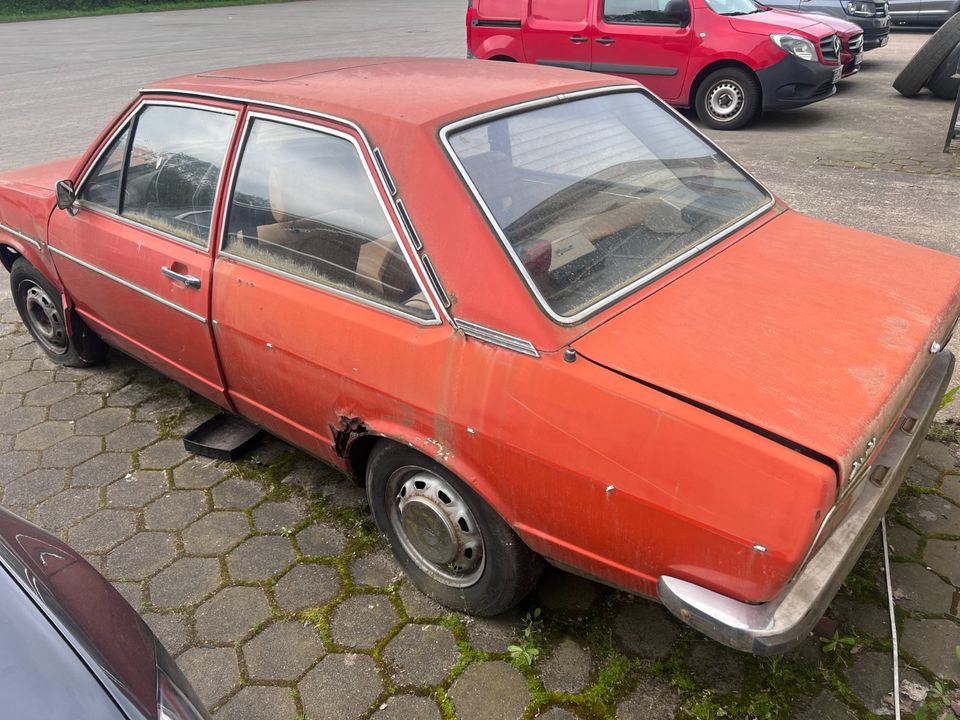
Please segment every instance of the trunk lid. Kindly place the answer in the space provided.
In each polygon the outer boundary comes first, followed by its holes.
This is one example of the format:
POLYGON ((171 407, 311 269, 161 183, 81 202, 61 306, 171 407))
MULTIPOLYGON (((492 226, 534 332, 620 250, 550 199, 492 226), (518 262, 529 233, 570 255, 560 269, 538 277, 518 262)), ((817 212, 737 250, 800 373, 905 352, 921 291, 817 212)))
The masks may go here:
POLYGON ((815 220, 787 211, 573 343, 580 355, 619 373, 677 395, 830 459, 845 479, 873 436, 880 439, 896 417, 929 361, 931 342, 944 340, 960 304, 960 259, 933 250, 815 220))

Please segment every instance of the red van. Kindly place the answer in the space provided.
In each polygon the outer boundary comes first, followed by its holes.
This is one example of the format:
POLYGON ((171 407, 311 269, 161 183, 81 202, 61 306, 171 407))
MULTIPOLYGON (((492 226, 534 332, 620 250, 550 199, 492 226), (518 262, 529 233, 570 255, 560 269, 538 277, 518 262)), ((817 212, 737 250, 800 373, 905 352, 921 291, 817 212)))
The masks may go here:
POLYGON ((841 42, 835 30, 814 16, 773 10, 752 0, 470 0, 466 17, 468 55, 475 58, 532 63, 595 71, 637 79, 675 107, 693 107, 704 124, 716 129, 738 129, 762 111, 803 106, 832 96, 843 71, 840 61, 841 42))

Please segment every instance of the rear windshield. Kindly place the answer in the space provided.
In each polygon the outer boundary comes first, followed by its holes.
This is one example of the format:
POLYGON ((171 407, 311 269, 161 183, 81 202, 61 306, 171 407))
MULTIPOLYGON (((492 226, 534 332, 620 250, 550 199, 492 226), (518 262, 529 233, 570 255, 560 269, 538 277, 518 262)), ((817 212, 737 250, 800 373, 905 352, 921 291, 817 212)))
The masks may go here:
POLYGON ((460 167, 474 186, 485 209, 538 298, 556 320, 572 322, 688 258, 718 238, 718 234, 773 202, 771 197, 723 155, 644 92, 621 92, 556 104, 514 114, 453 131, 447 138, 460 167))

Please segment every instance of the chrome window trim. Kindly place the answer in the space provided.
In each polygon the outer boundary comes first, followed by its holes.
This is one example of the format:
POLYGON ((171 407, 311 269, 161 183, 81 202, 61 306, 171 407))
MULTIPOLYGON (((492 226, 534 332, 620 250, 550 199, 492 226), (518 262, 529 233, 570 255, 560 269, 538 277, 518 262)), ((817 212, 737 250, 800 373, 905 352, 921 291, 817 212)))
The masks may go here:
POLYGON ((52 252, 115 282, 163 305, 205 324, 207 323, 207 319, 142 287, 76 257, 51 245, 47 246, 52 252))
MULTIPOLYGON (((353 130, 360 139, 369 155, 373 158, 373 147, 362 128, 357 124, 345 118, 305 108, 246 97, 179 89, 161 88, 141 88, 139 92, 143 94, 153 93, 160 94, 180 95, 247 104, 300 114, 343 125, 353 130)), ((425 293, 429 303, 435 314, 438 308, 437 301, 439 294, 428 278, 428 283, 433 293, 425 293)), ((377 176, 385 189, 390 186, 378 164, 374 163, 377 176)), ((449 323, 453 324, 453 318, 442 304, 439 308, 440 313, 449 323)), ((422 271, 418 277, 426 277, 426 272, 418 256, 415 265, 422 271)), ((398 195, 390 196, 389 201, 395 212, 399 216, 396 206, 398 195)), ((403 236, 410 240, 409 235, 404 227, 403 236)), ((232 190, 232 177, 230 186, 232 190)), ((378 190, 377 195, 381 195, 378 190)))
MULTIPOLYGON (((108 137, 101 146, 76 184, 75 195, 78 199, 74 205, 87 210, 100 209, 100 214, 106 217, 124 220, 135 227, 148 229, 167 239, 174 240, 186 246, 209 251, 213 238, 213 222, 204 244, 179 237, 123 216, 118 212, 109 212, 102 208, 80 200, 84 185, 104 154, 112 145, 119 135, 132 126, 134 121, 147 106, 158 106, 179 107, 234 116, 234 126, 228 139, 227 145, 218 179, 213 210, 216 208, 216 200, 220 195, 225 175, 226 163, 236 131, 236 121, 239 115, 237 110, 212 106, 200 103, 191 103, 163 100, 155 100, 143 96, 123 122, 108 137)), ((135 138, 131 134, 130 143, 135 138)), ((125 157, 124 164, 128 161, 125 157)))
POLYGON ((694 128, 689 121, 639 85, 611 85, 568 93, 563 93, 488 111, 449 123, 440 129, 440 140, 448 155, 540 307, 552 320, 562 325, 572 325, 592 315, 664 275, 706 249, 722 240, 775 206, 774 196, 768 189, 708 138, 694 128), (625 92, 639 92, 687 126, 697 137, 740 171, 768 196, 768 201, 760 208, 702 241, 682 254, 572 315, 561 315, 553 310, 539 290, 452 148, 448 136, 459 130, 501 117, 583 98, 625 92))
POLYGON ((303 281, 310 286, 330 291, 339 297, 360 301, 365 305, 387 311, 394 316, 413 320, 422 326, 437 325, 441 322, 431 294, 411 261, 408 251, 388 210, 357 140, 348 133, 317 124, 261 112, 254 111, 247 114, 241 142, 234 156, 229 176, 228 194, 225 200, 225 210, 222 214, 219 230, 218 254, 279 275, 288 279, 303 281), (428 301, 432 318, 422 318, 390 305, 318 280, 302 277, 259 262, 250 260, 224 249, 223 244, 227 235, 227 222, 229 214, 229 205, 234 193, 239 169, 253 123, 258 119, 301 128, 345 140, 351 144, 364 170, 365 175, 394 239, 400 248, 407 266, 423 295, 428 301))
POLYGON ((483 325, 458 319, 455 323, 456 327, 466 335, 475 339, 505 348, 509 350, 533 357, 539 358, 540 354, 530 341, 498 331, 483 325))
POLYGON ((0 229, 35 246, 39 250, 41 250, 41 243, 33 238, 5 224, 0 223, 0 229))

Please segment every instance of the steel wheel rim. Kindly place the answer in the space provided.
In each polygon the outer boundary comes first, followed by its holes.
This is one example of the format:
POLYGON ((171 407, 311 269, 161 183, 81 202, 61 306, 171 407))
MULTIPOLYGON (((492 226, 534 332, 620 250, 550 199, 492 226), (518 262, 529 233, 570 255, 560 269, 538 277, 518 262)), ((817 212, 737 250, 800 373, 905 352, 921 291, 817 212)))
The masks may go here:
POLYGON ((706 107, 710 115, 719 122, 730 122, 738 117, 744 106, 744 92, 739 83, 731 80, 722 80, 711 87, 707 94, 706 107))
POLYGON ((478 581, 485 567, 485 555, 482 535, 475 517, 461 496, 451 484, 436 474, 417 466, 405 466, 393 472, 386 483, 387 514, 392 529, 406 553, 421 570, 434 579, 450 587, 459 588, 469 587, 478 581))
POLYGON ((52 354, 63 354, 67 351, 69 343, 64 320, 61 312, 58 306, 42 287, 31 281, 24 281, 20 287, 24 289, 23 296, 26 320, 39 343, 52 354))

